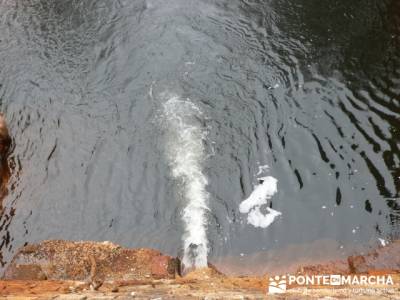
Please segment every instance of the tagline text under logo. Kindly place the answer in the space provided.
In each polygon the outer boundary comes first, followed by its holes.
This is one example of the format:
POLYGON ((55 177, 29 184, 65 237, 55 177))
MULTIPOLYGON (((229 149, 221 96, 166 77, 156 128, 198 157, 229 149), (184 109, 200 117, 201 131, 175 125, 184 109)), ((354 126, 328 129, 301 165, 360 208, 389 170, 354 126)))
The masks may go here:
POLYGON ((327 286, 356 285, 368 286, 383 285, 387 285, 389 286, 394 284, 391 275, 339 275, 336 274, 332 275, 287 275, 270 277, 269 280, 268 293, 270 294, 283 293, 287 290, 288 286, 311 286, 315 285, 320 286, 326 285, 327 286))

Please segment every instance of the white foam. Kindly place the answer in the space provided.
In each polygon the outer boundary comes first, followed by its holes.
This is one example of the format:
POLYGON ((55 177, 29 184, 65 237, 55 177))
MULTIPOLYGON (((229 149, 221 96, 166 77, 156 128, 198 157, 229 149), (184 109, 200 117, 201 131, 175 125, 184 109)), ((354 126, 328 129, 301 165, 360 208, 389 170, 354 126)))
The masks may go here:
POLYGON ((384 248, 387 244, 387 241, 381 238, 378 238, 379 241, 384 248))
POLYGON ((271 225, 275 218, 281 215, 281 212, 279 212, 270 208, 267 208, 268 214, 263 214, 261 211, 259 206, 258 206, 253 209, 252 209, 248 215, 248 223, 254 225, 252 226, 257 227, 266 228, 271 225))
POLYGON ((268 175, 267 177, 262 177, 257 180, 263 181, 256 186, 254 190, 248 198, 241 203, 239 207, 239 211, 244 214, 248 213, 247 219, 248 223, 256 227, 266 228, 271 225, 275 218, 281 215, 281 212, 272 209, 268 207, 266 208, 267 212, 265 215, 261 210, 261 206, 268 204, 268 200, 277 192, 277 179, 268 175))
POLYGON ((267 165, 260 165, 262 166, 258 166, 258 171, 256 175, 258 176, 266 172, 267 170, 268 172, 269 166, 267 165))
POLYGON ((183 239, 184 254, 182 261, 184 268, 190 268, 207 267, 208 242, 207 237, 207 215, 209 194, 206 189, 208 182, 206 177, 203 172, 203 164, 205 157, 204 141, 207 135, 207 132, 202 123, 202 112, 190 99, 182 100, 175 96, 169 99, 164 105, 164 113, 167 123, 168 128, 167 147, 167 154, 170 164, 173 177, 181 181, 183 195, 185 199, 185 207, 182 214, 185 232, 183 239))
POLYGON ((262 183, 256 186, 254 190, 249 197, 240 204, 239 209, 241 213, 248 213, 253 207, 265 204, 267 204, 267 200, 271 198, 277 191, 277 180, 273 177, 270 176, 266 177, 262 177, 258 179, 263 181, 262 183))

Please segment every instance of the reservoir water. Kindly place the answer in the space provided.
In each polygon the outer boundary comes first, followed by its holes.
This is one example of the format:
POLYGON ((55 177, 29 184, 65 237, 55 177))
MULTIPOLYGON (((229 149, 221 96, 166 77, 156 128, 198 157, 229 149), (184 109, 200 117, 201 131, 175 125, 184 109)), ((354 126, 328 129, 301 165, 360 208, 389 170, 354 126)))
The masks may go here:
POLYGON ((130 247, 152 247, 172 255, 180 255, 187 266, 204 266, 209 261, 218 265, 228 257, 252 260, 260 253, 270 253, 256 263, 278 260, 278 254, 290 249, 286 258, 313 257, 321 248, 326 256, 345 255, 357 249, 372 247, 399 237, 400 211, 400 5, 398 1, 368 0, 358 1, 336 0, 120 0, 116 1, 96 0, 2 0, 0 4, 0 109, 7 118, 14 145, 10 160, 12 175, 0 218, 0 251, 3 268, 20 246, 46 239, 107 240, 130 247), (306 247, 313 244, 330 246, 306 247))

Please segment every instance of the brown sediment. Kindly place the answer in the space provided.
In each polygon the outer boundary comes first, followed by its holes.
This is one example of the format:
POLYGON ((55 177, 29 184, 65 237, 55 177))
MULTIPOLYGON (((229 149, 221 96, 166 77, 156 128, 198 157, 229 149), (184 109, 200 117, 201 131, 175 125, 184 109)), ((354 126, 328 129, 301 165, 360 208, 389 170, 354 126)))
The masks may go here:
MULTIPOLYGON (((3 200, 7 196, 8 192, 8 188, 7 186, 10 179, 11 174, 9 165, 8 161, 8 157, 10 153, 11 142, 12 142, 4 115, 0 112, 0 218, 2 218, 4 214, 3 200)), ((4 246, 4 242, 0 245, 0 265, 4 267, 5 263, 3 260, 3 256, 1 252, 1 248, 4 246)), ((4 222, 2 226, 4 226, 4 222)))
POLYGON ((3 199, 8 193, 7 184, 9 180, 10 176, 10 169, 8 163, 8 157, 11 144, 11 137, 10 137, 6 121, 4 115, 0 112, 0 181, 1 179, 0 188, 0 214, 3 210, 2 203, 3 199))
POLYGON ((372 249, 359 245, 348 245, 344 249, 339 242, 329 239, 322 239, 311 242, 291 244, 281 248, 247 254, 240 256, 227 256, 214 258, 213 262, 216 267, 225 274, 234 276, 243 275, 262 275, 266 273, 280 274, 293 273, 297 271, 299 265, 321 265, 328 264, 333 261, 339 261, 345 259, 354 253, 367 253, 372 249))
POLYGON ((345 259, 341 259, 318 264, 309 264, 298 267, 297 271, 301 273, 310 274, 324 273, 327 274, 355 274, 378 273, 400 273, 400 241, 394 241, 387 246, 375 249, 364 255, 354 255, 350 256, 345 259))
POLYGON ((8 129, 6 121, 4 116, 1 112, 0 115, 0 153, 3 154, 7 154, 9 150, 11 144, 11 140, 8 129))
MULTIPOLYGON (((139 299, 160 298, 165 299, 203 299, 207 297, 214 299, 261 299, 266 296, 268 279, 271 273, 260 276, 227 276, 213 267, 195 270, 183 277, 178 274, 179 260, 152 249, 127 249, 109 242, 45 241, 39 244, 26 246, 19 250, 6 270, 3 280, 0 280, 0 296, 7 296, 9 300, 15 297, 37 297, 34 299, 44 299, 58 297, 70 297, 78 299, 125 299, 133 295, 139 299)), ((315 286, 312 291, 307 290, 307 296, 303 295, 305 290, 291 289, 283 296, 272 296, 278 299, 296 299, 326 297, 349 297, 353 299, 376 299, 380 297, 400 297, 399 289, 400 285, 400 242, 396 241, 387 246, 379 248, 363 256, 352 256, 346 259, 320 264, 298 266, 295 274, 392 274, 395 284, 390 291, 386 286, 376 286, 368 296, 351 290, 328 289, 323 286, 315 286)))

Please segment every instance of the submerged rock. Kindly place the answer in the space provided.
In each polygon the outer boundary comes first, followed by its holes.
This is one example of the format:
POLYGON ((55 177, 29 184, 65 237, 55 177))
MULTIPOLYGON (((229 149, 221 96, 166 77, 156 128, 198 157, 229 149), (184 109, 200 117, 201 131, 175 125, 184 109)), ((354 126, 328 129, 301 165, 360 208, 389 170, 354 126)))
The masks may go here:
POLYGON ((393 241, 393 242, 384 247, 380 247, 364 255, 356 255, 350 256, 345 260, 339 260, 318 264, 302 266, 298 268, 298 273, 315 274, 352 274, 373 273, 377 272, 398 273, 400 272, 400 241, 393 241))
POLYGON ((8 127, 4 116, 1 112, 0 115, 0 155, 2 158, 6 156, 7 156, 8 152, 10 148, 11 142, 11 136, 10 138, 8 127))
POLYGON ((8 191, 7 186, 10 176, 10 169, 8 163, 8 156, 10 151, 11 141, 12 141, 9 133, 6 121, 4 115, 0 112, 0 181, 1 179, 0 186, 0 211, 2 207, 2 202, 3 198, 7 195, 8 191))

